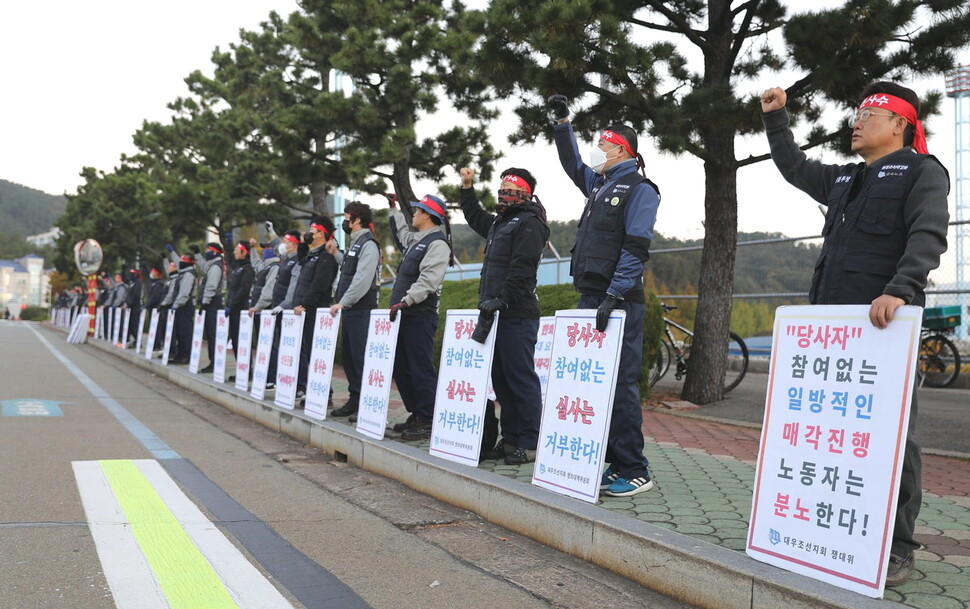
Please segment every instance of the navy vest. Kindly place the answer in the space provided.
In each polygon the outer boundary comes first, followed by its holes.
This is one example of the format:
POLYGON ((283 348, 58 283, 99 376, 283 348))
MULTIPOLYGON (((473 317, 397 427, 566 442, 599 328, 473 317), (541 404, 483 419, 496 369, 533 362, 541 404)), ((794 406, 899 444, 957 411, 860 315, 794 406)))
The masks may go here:
MULTIPOLYGON (((422 240, 408 248, 398 269, 396 278, 390 298, 390 303, 395 304, 401 301, 414 283, 420 277, 420 265, 432 243, 439 240, 446 240, 445 235, 439 231, 435 231, 425 236, 422 240)), ((426 299, 407 308, 406 312, 427 312, 438 314, 439 294, 435 292, 428 295, 426 299)))
MULTIPOLYGON (((379 244, 372 234, 368 231, 359 238, 346 254, 340 269, 340 274, 335 294, 335 301, 339 302, 351 284, 359 263, 360 251, 366 243, 372 242, 379 248, 379 244)), ((376 308, 378 303, 378 291, 377 282, 380 271, 380 264, 377 269, 367 293, 353 305, 345 308, 350 309, 359 309, 368 310, 376 308)))

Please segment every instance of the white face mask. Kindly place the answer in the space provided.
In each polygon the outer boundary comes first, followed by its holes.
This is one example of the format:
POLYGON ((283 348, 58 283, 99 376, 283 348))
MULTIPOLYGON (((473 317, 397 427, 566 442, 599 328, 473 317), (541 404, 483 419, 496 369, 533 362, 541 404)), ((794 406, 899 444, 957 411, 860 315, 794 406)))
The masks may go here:
MULTIPOLYGON (((589 164, 592 170, 597 173, 602 173, 603 170, 608 160, 607 155, 609 151, 605 151, 596 146, 590 150, 589 155, 590 162, 589 164)), ((609 150, 612 151, 620 146, 613 146, 615 147, 609 150)))
POLYGON ((286 243, 280 243, 278 246, 278 252, 280 257, 285 257, 287 254, 287 247, 286 243))

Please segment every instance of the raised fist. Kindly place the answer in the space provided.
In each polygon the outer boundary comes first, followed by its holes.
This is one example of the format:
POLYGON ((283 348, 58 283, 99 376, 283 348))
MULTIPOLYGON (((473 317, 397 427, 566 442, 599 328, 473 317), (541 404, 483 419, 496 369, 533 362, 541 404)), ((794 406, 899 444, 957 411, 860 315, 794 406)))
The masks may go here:
POLYGON ((474 179, 475 175, 475 171, 470 168, 465 167, 458 170, 462 181, 462 185, 464 188, 468 188, 472 186, 474 179))
POLYGON ((774 87, 766 90, 760 95, 761 108, 762 112, 766 113, 779 110, 785 107, 787 100, 787 94, 782 88, 774 87))
POLYGON ((566 96, 559 94, 554 94, 547 98, 547 107, 549 110, 552 118, 556 121, 560 121, 569 118, 569 101, 566 96))

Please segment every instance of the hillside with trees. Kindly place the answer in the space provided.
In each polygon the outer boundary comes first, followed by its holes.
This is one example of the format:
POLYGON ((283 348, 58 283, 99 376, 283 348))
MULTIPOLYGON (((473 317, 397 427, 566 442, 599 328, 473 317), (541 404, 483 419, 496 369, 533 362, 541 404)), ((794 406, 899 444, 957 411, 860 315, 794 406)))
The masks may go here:
POLYGON ((64 212, 67 202, 66 197, 53 195, 12 182, 0 179, 0 230, 6 236, 24 236, 44 232, 52 228, 58 217, 64 212))

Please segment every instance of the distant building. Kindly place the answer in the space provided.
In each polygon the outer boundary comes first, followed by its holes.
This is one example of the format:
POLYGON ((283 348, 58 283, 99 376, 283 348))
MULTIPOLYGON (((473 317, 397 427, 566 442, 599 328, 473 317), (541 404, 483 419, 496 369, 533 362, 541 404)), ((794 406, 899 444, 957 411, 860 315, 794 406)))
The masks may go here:
POLYGON ((53 245, 58 238, 62 235, 62 231, 57 227, 53 227, 48 231, 34 235, 32 235, 25 237, 26 241, 38 247, 53 245))
POLYGON ((0 306, 6 307, 12 317, 19 317, 21 309, 25 306, 37 306, 44 307, 49 306, 49 278, 45 270, 43 257, 31 254, 16 260, 0 260, 0 306))

